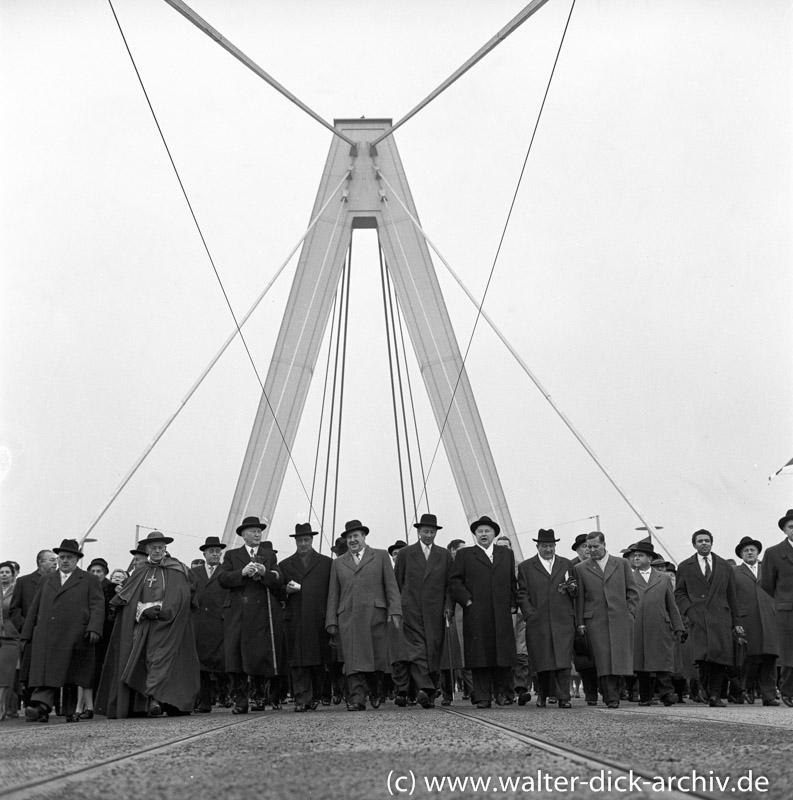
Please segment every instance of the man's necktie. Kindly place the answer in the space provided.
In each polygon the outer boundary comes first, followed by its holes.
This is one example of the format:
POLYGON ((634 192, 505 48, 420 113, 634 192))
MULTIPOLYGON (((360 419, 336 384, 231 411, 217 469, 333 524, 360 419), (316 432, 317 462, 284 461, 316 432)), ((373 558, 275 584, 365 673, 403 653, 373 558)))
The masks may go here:
POLYGON ((709 560, 707 557, 705 560, 705 572, 704 572, 706 580, 710 582, 712 578, 712 570, 710 566, 709 560))
POLYGON ((256 559, 256 550, 253 548, 251 548, 250 555, 251 555, 251 559, 254 560, 256 559))

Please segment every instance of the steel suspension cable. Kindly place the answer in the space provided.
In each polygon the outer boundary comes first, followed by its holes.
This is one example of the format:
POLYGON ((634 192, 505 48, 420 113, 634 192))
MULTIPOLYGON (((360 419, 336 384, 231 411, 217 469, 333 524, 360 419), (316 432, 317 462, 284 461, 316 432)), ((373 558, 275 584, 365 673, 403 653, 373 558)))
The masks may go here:
MULTIPOLYGON (((427 510, 429 513, 430 508, 422 453, 421 442, 418 427, 414 398, 412 390, 412 386, 408 364, 408 359, 403 330, 401 309, 397 303, 397 315, 403 360, 405 367, 405 375, 408 388, 408 392, 415 437, 420 468, 424 490, 424 497, 427 503, 427 510)), ((418 514, 418 506, 416 506, 415 513, 417 517, 418 514)), ((415 516, 413 521, 417 521, 415 516)))
POLYGON ((336 459, 334 482, 333 514, 332 521, 333 529, 335 533, 338 494, 342 428, 343 420, 343 410, 346 369, 347 342, 349 326, 349 305, 352 262, 352 236, 348 253, 348 259, 346 279, 346 292, 344 310, 344 333, 342 350, 341 373, 339 396, 339 406, 337 432, 336 459))
POLYGON ((532 15, 544 5, 549 0, 533 0, 520 12, 448 78, 388 130, 372 142, 373 147, 394 132, 444 91, 483 58, 532 15))
MULTIPOLYGON (((337 326, 331 398, 331 406, 329 418, 329 426, 324 479, 321 518, 321 530, 324 530, 325 518, 327 503, 327 496, 330 478, 330 462, 333 438, 333 431, 336 418, 335 411, 337 392, 337 383, 339 372, 340 347, 342 339, 343 307, 346 294, 345 289, 345 280, 347 269, 347 259, 343 267, 338 290, 339 294, 339 312, 337 320, 337 326)), ((335 540, 335 525, 331 526, 333 540, 335 540)))
MULTIPOLYGON (((412 502, 413 519, 417 517, 417 507, 410 444, 405 407, 405 402, 402 381, 402 372, 399 354, 394 306, 393 301, 393 290, 387 261, 384 262, 385 273, 393 341, 395 361, 403 428, 405 435, 405 445, 412 502)), ((406 536, 408 536, 408 527, 406 522, 406 536)))
POLYGON ((282 430, 266 392, 257 368, 229 298, 186 190, 143 81, 112 2, 108 0, 109 5, 146 101, 190 213, 234 323, 264 397, 267 402, 275 424, 302 489, 308 499, 309 495, 282 430))
MULTIPOLYGON (((460 381, 465 370, 465 366, 482 313, 485 302, 512 215, 525 171, 554 76, 574 8, 576 0, 573 0, 564 28, 537 117, 513 194, 508 211, 488 277, 481 301, 477 305, 477 313, 462 360, 462 364, 455 383, 449 405, 446 411, 428 471, 428 476, 431 472, 439 450, 460 381)), ((379 168, 377 172, 379 178, 393 191, 379 168)))
POLYGON ((391 392, 396 444, 397 451, 401 501, 405 531, 407 532, 408 525, 405 507, 405 492, 400 437, 396 398, 396 389, 395 385, 391 343, 391 332, 388 319, 388 308, 386 284, 387 280, 382 248, 378 238, 378 248, 384 317, 387 345, 391 392))
POLYGON ((180 0, 164 0, 172 7, 258 76, 306 113, 340 138, 352 146, 356 143, 323 118, 295 96, 222 35, 185 3, 180 0))
MULTIPOLYGON (((309 509, 309 517, 311 513, 318 468, 320 452, 325 409, 328 384, 330 376, 330 360, 333 342, 333 332, 335 325, 336 314, 338 305, 338 287, 334 297, 331 319, 328 329, 330 333, 328 340, 328 351, 325 369, 325 375, 323 383, 323 391, 317 437, 317 442, 312 479, 311 495, 309 509)), ((319 552, 322 553, 322 542, 326 535, 324 531, 321 531, 319 552)), ((329 546, 333 546, 333 537, 329 541, 329 546)))

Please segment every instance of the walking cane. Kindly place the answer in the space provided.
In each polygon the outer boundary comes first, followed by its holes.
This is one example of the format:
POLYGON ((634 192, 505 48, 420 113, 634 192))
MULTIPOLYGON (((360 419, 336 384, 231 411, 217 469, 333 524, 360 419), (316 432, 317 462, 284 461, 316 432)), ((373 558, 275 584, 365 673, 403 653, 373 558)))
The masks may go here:
POLYGON ((268 614, 270 634, 273 662, 274 676, 277 676, 278 671, 275 641, 274 634, 271 601, 271 593, 268 587, 267 592, 267 598, 268 614))
POLYGON ((449 662, 450 684, 452 700, 454 700, 455 688, 455 684, 452 660, 452 653, 450 637, 450 623, 448 618, 445 618, 446 636, 446 646, 449 662))

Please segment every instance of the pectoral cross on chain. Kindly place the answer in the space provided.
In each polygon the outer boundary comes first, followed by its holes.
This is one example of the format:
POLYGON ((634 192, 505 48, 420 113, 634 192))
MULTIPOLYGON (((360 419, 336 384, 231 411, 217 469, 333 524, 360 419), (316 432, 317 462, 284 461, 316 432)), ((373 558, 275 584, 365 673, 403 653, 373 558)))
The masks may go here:
POLYGON ((146 580, 149 584, 150 589, 154 583, 158 581, 154 573, 152 573, 150 578, 146 580))

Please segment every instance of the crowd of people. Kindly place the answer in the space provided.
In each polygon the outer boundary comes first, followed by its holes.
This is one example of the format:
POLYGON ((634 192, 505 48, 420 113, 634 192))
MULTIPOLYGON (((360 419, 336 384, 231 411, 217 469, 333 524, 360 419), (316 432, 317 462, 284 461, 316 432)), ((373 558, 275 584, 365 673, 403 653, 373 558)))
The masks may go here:
POLYGON ((735 560, 716 555, 712 533, 698 529, 690 539, 695 553, 676 567, 656 554, 650 538, 635 543, 618 555, 609 554, 605 534, 597 531, 575 537, 571 559, 559 554, 554 530, 540 529, 534 541, 537 553, 516 566, 510 540, 487 515, 471 523, 472 543, 456 538, 443 548, 434 541, 442 527, 431 513, 416 522, 417 542, 396 541, 386 552, 367 545, 368 527, 358 520, 349 521, 327 556, 316 551, 310 523, 298 523, 293 534, 295 552, 279 561, 270 541, 263 541, 266 522, 247 516, 236 530, 244 544, 233 549, 211 536, 200 547, 201 557, 188 566, 167 552, 173 539, 155 530, 137 544, 128 573, 96 557, 84 571, 78 565, 84 554, 75 539, 38 553, 36 570, 24 576, 15 562, 0 562, 0 718, 18 716, 22 708, 28 722, 48 723, 53 710, 72 723, 102 715, 112 718, 206 713, 223 704, 235 714, 283 708, 287 699, 296 713, 343 701, 349 711, 364 711, 390 700, 400 707, 450 705, 458 692, 478 708, 535 701, 537 707, 567 709, 582 689, 587 705, 616 708, 627 699, 646 706, 693 701, 720 708, 731 702, 793 707, 793 509, 777 522, 785 538, 760 557, 763 544, 747 535, 734 545, 735 560))

